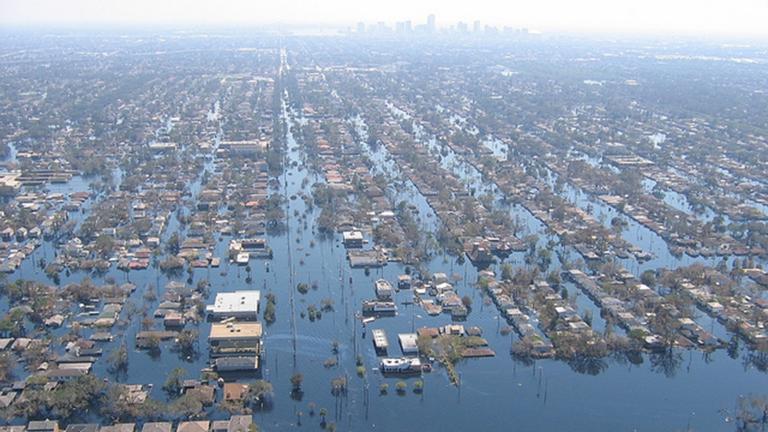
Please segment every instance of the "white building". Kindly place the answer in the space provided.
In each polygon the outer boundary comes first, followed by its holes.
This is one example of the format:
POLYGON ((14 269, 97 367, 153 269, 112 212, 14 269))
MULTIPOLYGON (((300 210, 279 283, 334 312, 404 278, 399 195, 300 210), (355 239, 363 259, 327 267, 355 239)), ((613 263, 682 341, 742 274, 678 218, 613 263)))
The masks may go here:
POLYGON ((404 374, 417 373, 421 371, 422 366, 419 358, 409 358, 404 357, 400 358, 385 358, 381 360, 379 368, 382 373, 399 374, 404 374))
POLYGON ((362 232, 358 231, 346 231, 342 232, 343 242, 346 248, 363 248, 363 242, 364 238, 362 232))
POLYGON ((417 333, 402 333, 398 335, 398 338, 402 352, 406 355, 417 354, 418 352, 417 337, 417 333))
POLYGON ((258 319, 259 304, 260 298, 260 291, 256 290, 246 290, 240 291, 217 293, 214 304, 206 307, 206 311, 215 319, 237 318, 237 319, 254 320, 258 319))

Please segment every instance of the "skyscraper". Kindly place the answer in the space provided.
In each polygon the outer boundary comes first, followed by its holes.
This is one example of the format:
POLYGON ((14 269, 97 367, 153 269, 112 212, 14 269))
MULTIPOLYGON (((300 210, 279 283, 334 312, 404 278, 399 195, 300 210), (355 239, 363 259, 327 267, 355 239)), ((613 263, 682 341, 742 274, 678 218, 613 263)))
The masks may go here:
POLYGON ((427 18, 427 29, 429 33, 435 32, 436 28, 436 18, 434 14, 430 14, 427 18))

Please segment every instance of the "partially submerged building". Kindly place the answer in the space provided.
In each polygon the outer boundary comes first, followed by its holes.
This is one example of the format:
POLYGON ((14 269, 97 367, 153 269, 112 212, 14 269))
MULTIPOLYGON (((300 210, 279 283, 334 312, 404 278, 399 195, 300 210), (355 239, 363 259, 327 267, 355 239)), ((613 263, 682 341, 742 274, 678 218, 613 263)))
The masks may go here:
POLYGON ((214 359, 214 364, 219 371, 245 371, 258 369, 258 361, 261 351, 262 325, 257 322, 228 322, 224 323, 213 323, 209 336, 210 354, 214 359))
POLYGON ((217 294, 213 305, 206 306, 206 310, 211 317, 215 319, 223 319, 234 318, 240 320, 256 320, 258 316, 260 296, 260 291, 256 290, 245 290, 239 291, 220 293, 217 294))

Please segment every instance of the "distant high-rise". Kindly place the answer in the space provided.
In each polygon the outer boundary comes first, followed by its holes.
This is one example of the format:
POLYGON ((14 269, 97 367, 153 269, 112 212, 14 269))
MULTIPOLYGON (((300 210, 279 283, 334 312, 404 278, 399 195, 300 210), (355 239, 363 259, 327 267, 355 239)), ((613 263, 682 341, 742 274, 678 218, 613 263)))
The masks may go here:
POLYGON ((396 23, 396 32, 399 33, 410 33, 412 30, 412 24, 410 20, 406 20, 408 21, 400 21, 396 23))
POLYGON ((436 29, 436 18, 434 14, 430 14, 427 18, 427 30, 430 32, 434 32, 436 29))
POLYGON ((481 23, 479 20, 475 20, 473 26, 473 32, 478 33, 482 31, 481 23))
POLYGON ((365 31, 365 23, 361 22, 358 22, 357 25, 357 33, 364 33, 365 31))

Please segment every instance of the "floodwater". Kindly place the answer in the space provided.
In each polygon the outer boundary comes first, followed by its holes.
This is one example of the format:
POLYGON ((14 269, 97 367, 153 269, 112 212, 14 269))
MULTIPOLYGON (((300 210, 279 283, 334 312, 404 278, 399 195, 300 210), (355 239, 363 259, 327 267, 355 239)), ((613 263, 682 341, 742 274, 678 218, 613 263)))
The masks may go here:
MULTIPOLYGON (((402 303, 413 299, 410 290, 397 292, 398 316, 381 318, 364 328, 355 317, 363 300, 374 297, 374 281, 380 277, 393 281, 407 269, 396 263, 368 271, 350 268, 338 235, 331 239, 318 238, 312 228, 320 210, 307 211, 303 200, 286 200, 287 231, 268 238, 275 257, 269 261, 252 260, 252 282, 247 284, 245 268, 223 262, 220 269, 194 269, 192 285, 205 278, 211 283, 211 299, 216 292, 253 288, 277 297, 277 322, 266 327, 261 372, 242 382, 262 377, 274 383, 275 395, 271 407, 254 415, 263 430, 288 430, 296 426, 299 411, 305 426, 317 427, 321 419, 309 416, 309 402, 329 411, 328 421, 336 422, 340 430, 436 431, 441 430, 511 430, 584 431, 609 430, 666 431, 672 430, 733 431, 734 408, 740 396, 765 392, 768 376, 747 360, 749 354, 742 349, 733 360, 723 349, 708 355, 698 351, 676 351, 670 355, 645 355, 640 359, 612 358, 586 363, 567 363, 551 359, 528 364, 513 359, 509 353, 515 334, 502 335, 505 324, 494 306, 484 304, 480 291, 472 285, 478 272, 467 262, 460 264, 452 257, 438 257, 429 262, 429 271, 453 274, 458 293, 472 298, 472 310, 465 325, 479 326, 497 357, 462 361, 458 366, 462 384, 453 387, 440 366, 423 376, 425 384, 423 394, 413 393, 414 378, 407 379, 408 389, 402 396, 395 391, 396 378, 383 378, 376 370, 378 363, 369 330, 380 327, 388 333, 391 356, 400 356, 396 335, 421 327, 450 324, 448 315, 431 317, 415 306, 402 303), (335 308, 313 323, 301 315, 309 305, 319 306, 324 299, 332 299, 335 308), (339 398, 331 394, 330 381, 339 376, 349 377, 349 391, 339 398), (295 371, 304 374, 303 395, 291 395, 290 377, 295 371), (339 342, 338 365, 326 369, 322 363, 332 356, 332 342, 339 342), (360 355, 367 370, 363 378, 356 375, 355 358, 360 355), (294 289, 299 281, 317 286, 304 295, 294 289), (388 395, 379 395, 380 383, 389 383, 388 395)), ((166 344, 157 358, 144 351, 130 349, 128 373, 115 378, 107 372, 106 355, 96 363, 95 374, 125 383, 154 383, 153 397, 164 398, 160 388, 170 370, 182 366, 193 379, 208 363, 206 338, 211 324, 204 322, 198 324, 200 355, 183 359, 166 344)), ((306 153, 288 132, 286 170, 275 193, 291 196, 300 192, 311 193, 312 184, 323 179, 305 168, 306 153)), ((160 300, 146 302, 142 297, 149 283, 158 287, 158 299, 170 280, 185 281, 187 274, 170 277, 152 268, 126 273, 113 269, 102 275, 87 275, 100 284, 110 277, 119 282, 131 281, 139 287, 129 300, 153 312, 160 300)), ((628 240, 657 254, 657 259, 631 270, 638 272, 651 265, 681 265, 655 248, 656 235, 633 226, 624 235, 628 240)), ((46 241, 9 279, 30 278, 48 282, 37 263, 42 259, 53 261, 54 245, 46 241)), ((419 208, 425 227, 440 223, 424 199, 408 181, 401 191, 391 192, 396 200, 406 200, 419 208)), ((397 173, 397 166, 381 146, 374 151, 361 142, 362 151, 390 174, 397 173)), ((131 348, 141 320, 133 319, 114 342, 102 345, 106 354, 124 340, 131 348)), ((467 182, 483 182, 480 176, 451 155, 443 159, 446 168, 466 173, 467 182)), ((582 295, 577 298, 578 311, 592 310, 597 331, 606 326, 592 302, 582 295)), ((522 214, 527 230, 545 237, 541 223, 522 214)), ((87 190, 87 181, 76 177, 60 192, 87 190)), ((219 236, 215 256, 225 257, 229 236, 219 236)), ((81 280, 87 273, 62 274, 62 285, 81 280)), ((286 122, 293 127, 302 121, 285 109, 286 122)), ((211 408, 208 414, 211 419, 225 418, 229 415, 211 408)), ((184 231, 172 215, 167 234, 174 230, 184 231)), ((360 130, 365 130, 364 118, 352 120, 360 130)), ((580 206, 584 197, 572 195, 580 206)), ((611 212, 591 202, 599 211, 611 212)), ((572 295, 579 291, 567 284, 572 295)))

